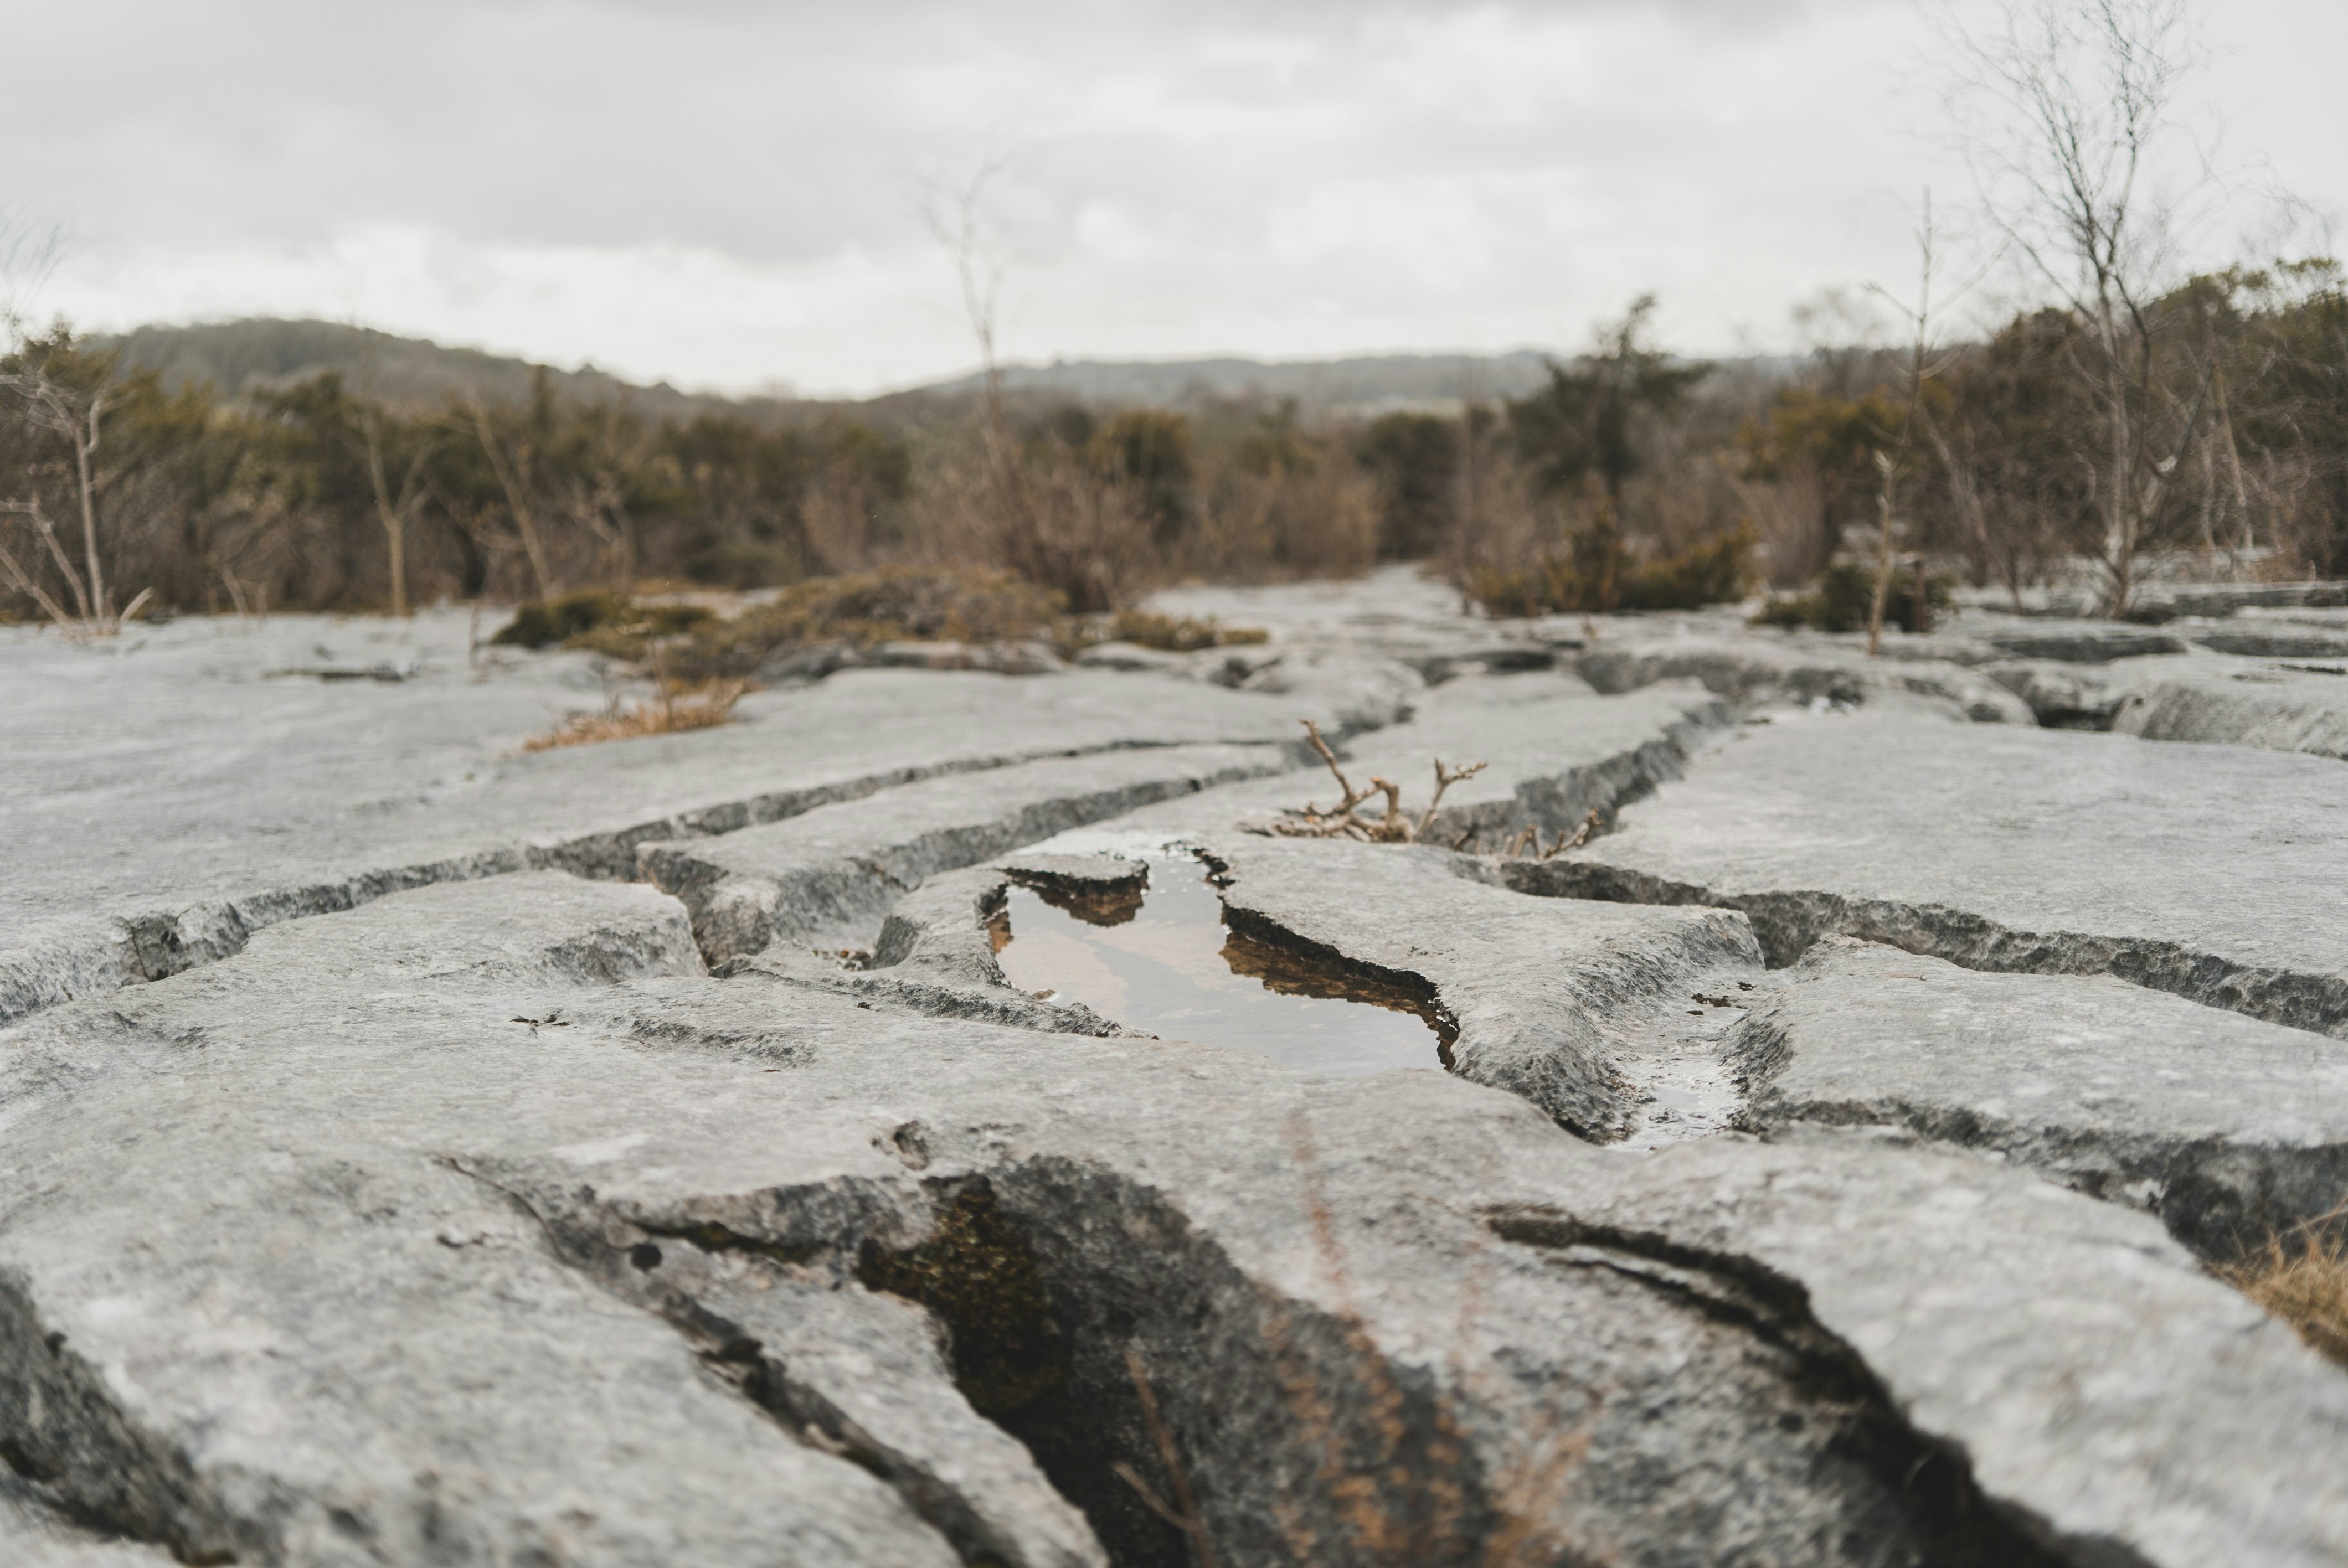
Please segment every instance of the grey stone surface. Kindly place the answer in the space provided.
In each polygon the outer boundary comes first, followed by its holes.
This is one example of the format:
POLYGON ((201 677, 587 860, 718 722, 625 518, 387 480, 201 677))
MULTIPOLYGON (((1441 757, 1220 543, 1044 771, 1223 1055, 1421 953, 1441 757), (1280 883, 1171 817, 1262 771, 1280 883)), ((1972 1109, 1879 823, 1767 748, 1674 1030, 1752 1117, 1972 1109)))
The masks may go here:
POLYGON ((2225 620, 2205 628, 2197 628, 2188 634, 2195 644, 2223 653, 2264 657, 2338 659, 2348 656, 2348 630, 2265 621, 2244 623, 2225 620))
POLYGON ((2286 1025, 2338 1035, 2348 1030, 2348 800, 2332 761, 2245 748, 2148 743, 2128 736, 1955 724, 1934 716, 1876 703, 1849 714, 1783 714, 1709 754, 1689 775, 1624 812, 1621 828, 1571 858, 1522 873, 1523 889, 1647 902, 1695 902, 1746 911, 1772 965, 1786 965, 1827 932, 1860 937, 1985 969, 2106 974, 2286 1025))
POLYGON ((1728 1015, 1698 1007, 1705 1020, 1690 1030, 1691 1000, 1759 977, 1762 956, 1743 917, 1722 910, 1643 908, 1526 897, 1468 877, 1489 868, 1426 847, 1231 836, 1209 839, 1208 848, 1227 884, 1221 895, 1231 927, 1424 995, 1457 1031, 1449 1050, 1459 1077, 1521 1095, 1578 1135, 1603 1143, 1653 1125, 1657 1087, 1674 1086, 1694 1071, 1718 1079, 1718 1029, 1728 1015))
POLYGON ((2340 1217, 2348 1195, 2348 1044, 2198 1005, 2104 977, 1982 974, 1886 947, 1829 937, 1809 950, 1785 988, 1763 996, 1731 1040, 1748 1082, 1747 1124, 1769 1132, 1806 1123, 1893 1125, 2045 1170, 2079 1190, 2155 1211, 2178 1238, 2206 1255, 2229 1260, 2309 1221, 2340 1217))
POLYGON ((2 1034, 0 1417, 64 1501, 194 1557, 223 1546, 286 1565, 545 1557, 578 1564, 1030 1562, 1179 1563, 1184 1549, 1112 1467, 1173 1491, 1134 1389, 1147 1379, 1220 1560, 1707 1562, 2314 1563, 2348 1553, 2348 1512, 2332 1460, 2348 1430, 2348 1382, 2195 1266, 2149 1219, 1995 1166, 1855 1141, 1779 1148, 1719 1139, 1633 1158, 1586 1147, 1519 1101, 1432 1073, 1323 1081, 1180 1041, 1099 1041, 913 1018, 790 986, 672 972, 677 917, 645 889, 510 877, 402 895, 269 931, 223 962, 113 998, 56 1008, 2 1034), (487 970, 469 957, 491 935, 533 921, 487 970), (26 1389, 78 1390, 27 1419, 26 1389), (604 942, 603 965, 539 956, 604 942))
POLYGON ((2114 712, 2113 729, 2147 739, 2223 743, 2302 753, 2333 759, 2348 759, 2348 671, 2237 666, 2220 670, 2193 671, 2131 686, 2114 712))
POLYGON ((6 1471, 0 1471, 0 1561, 12 1568, 167 1568, 175 1560, 154 1548, 75 1526, 47 1503, 37 1486, 6 1471))
POLYGON ((2262 1409, 2305 1396, 2323 1411, 2302 1434, 2328 1450, 2348 1438, 2348 1378, 2274 1353, 2285 1329, 2179 1264, 2183 1255, 2148 1219, 1972 1160, 1940 1159, 1886 1165, 1867 1141, 1842 1134, 1771 1149, 1713 1140, 1605 1168, 1611 1201, 1587 1201, 1565 1225, 1529 1214, 1512 1227, 1553 1247, 1585 1246, 1584 1266, 1623 1268, 1762 1318, 1797 1300, 1890 1389, 1905 1419, 1960 1443, 1985 1491, 2034 1519, 2080 1563, 2336 1562, 2348 1493, 2322 1460, 2276 1451, 2262 1409), (2238 1470, 2252 1448, 2296 1476, 2238 1470), (2190 1409, 2193 1431, 2168 1430, 2168 1411, 2190 1409), (2135 1283, 2124 1304, 2102 1285, 2116 1276, 2135 1283))
POLYGON ((0 1017, 212 961, 273 921, 345 907, 400 888, 549 865, 597 876, 633 876, 636 844, 753 825, 901 782, 1045 757, 1146 744, 1292 742, 1298 712, 1340 723, 1313 694, 1260 695, 1190 682, 1093 671, 1033 678, 901 671, 850 671, 816 687, 751 694, 738 723, 716 730, 519 755, 512 748, 569 710, 601 706, 597 679, 582 654, 499 655, 479 671, 467 669, 464 617, 443 613, 400 624, 279 617, 251 634, 189 620, 90 651, 15 632, 0 644, 0 701, 10 713, 10 744, 0 748, 0 1017), (342 660, 400 657, 420 671, 399 684, 273 678, 267 672, 315 656, 320 646, 342 660))
MULTIPOLYGON (((1485 771, 1447 793, 1429 841, 1452 845, 1470 834, 1488 848, 1526 826, 1551 835, 1578 828, 1592 808, 1606 815, 1681 774, 1692 757, 1723 733, 1733 714, 1723 702, 1691 682, 1668 682, 1618 697, 1597 697, 1566 676, 1541 672, 1460 678, 1445 684, 1411 720, 1340 743, 1343 766, 1357 787, 1383 775, 1402 786, 1404 808, 1416 819, 1432 796, 1436 758, 1456 766, 1484 761, 1485 771)), ((1150 851, 1176 840, 1241 828, 1268 832, 1284 813, 1313 804, 1328 809, 1339 796, 1326 768, 1309 761, 1299 772, 1223 787, 1137 812, 1105 833, 1070 835, 1053 847, 1150 851)))
POLYGON ((2301 582, 2152 586, 2138 593, 2129 611, 2129 619, 2159 624, 2185 616, 2224 617, 2250 608, 2318 607, 2348 605, 2348 582, 2314 580, 2301 582))
POLYGON ((2084 665, 1994 656, 2020 619, 1977 612, 1867 661, 1846 638, 1747 633, 1736 610, 1491 623, 1405 570, 1352 584, 1192 591, 1160 607, 1268 627, 1272 639, 1135 671, 855 670, 747 700, 745 723, 701 734, 509 758, 512 739, 602 695, 581 658, 502 659, 475 682, 453 617, 382 627, 168 628, 90 653, 0 630, 0 696, 21 696, 29 743, 0 762, 9 846, 0 924, 18 1016, 0 1050, 0 1562, 113 1568, 173 1560, 312 1564, 1179 1564, 1194 1555, 1139 1492, 1191 1492, 1221 1563, 2291 1563, 2348 1561, 2348 1379, 2197 1265, 2248 1239, 2323 1211, 2343 1190, 2337 1053, 2348 1030, 2343 792, 2255 698, 2324 678, 2210 651, 2084 665), (1230 922, 1346 979, 1398 989, 1455 1024, 1457 1071, 1313 1077, 1246 1053, 1143 1036, 1002 983, 991 926, 1014 878, 1056 899, 1108 899, 1170 844, 1216 857, 1230 922), (1612 815, 1620 830, 1550 863, 1257 832, 1330 785, 1296 744, 1304 715, 1421 806, 1434 757, 1491 765, 1450 797, 1436 838, 1612 815), (2208 684, 2209 712, 2134 724, 2202 745, 1954 722, 2055 712, 2064 682, 2088 722, 2208 684), (747 886, 795 937, 705 968, 715 888, 747 886), (694 906, 634 883, 641 849, 694 906), (1971 967, 1830 938, 1870 934, 1971 967))
POLYGON ((1741 704, 1820 700, 1856 705, 1876 692, 1902 692, 1943 702, 1966 718, 1985 723, 2031 723, 2029 709, 2003 687, 1963 665, 1928 660, 1869 661, 1859 651, 1808 641, 1746 633, 1618 638, 1598 643, 1577 657, 1574 669, 1601 692, 1620 693, 1666 680, 1692 680, 1741 704))
POLYGON ((953 1564, 959 1556, 903 1494, 730 1389, 686 1337, 560 1260, 541 1221, 466 1168, 469 1147, 534 1127, 587 1171, 604 1094, 691 1119, 689 1095, 665 1096, 653 1062, 618 1057, 623 1077, 585 1076, 564 1003, 592 993, 577 980, 689 970, 678 910, 651 891, 539 875, 404 894, 355 912, 269 929, 234 958, 113 999, 65 1005, 18 1027, 0 1046, 0 1111, 9 1158, 0 1194, 0 1427, 56 1501, 100 1524, 168 1547, 184 1560, 324 1563, 558 1560, 576 1563, 851 1562, 953 1564))
POLYGON ((2181 637, 2147 628, 2104 621, 2081 621, 2070 623, 2041 622, 2032 626, 1988 628, 1979 634, 1984 641, 2018 658, 2102 665, 2120 659, 2187 652, 2190 645, 2181 637))
POLYGON ((2013 660, 1985 666, 1982 671, 2023 700, 2042 727, 2109 731, 2128 688, 2096 667, 2050 661, 2013 660))
POLYGON ((918 784, 813 810, 779 823, 717 837, 646 844, 638 850, 646 876, 690 908, 696 938, 712 962, 755 954, 778 941, 825 947, 870 948, 891 904, 927 876, 976 864, 1069 829, 1217 784, 1285 771, 1292 764, 1281 749, 1262 746, 1150 749, 1032 764, 918 784))

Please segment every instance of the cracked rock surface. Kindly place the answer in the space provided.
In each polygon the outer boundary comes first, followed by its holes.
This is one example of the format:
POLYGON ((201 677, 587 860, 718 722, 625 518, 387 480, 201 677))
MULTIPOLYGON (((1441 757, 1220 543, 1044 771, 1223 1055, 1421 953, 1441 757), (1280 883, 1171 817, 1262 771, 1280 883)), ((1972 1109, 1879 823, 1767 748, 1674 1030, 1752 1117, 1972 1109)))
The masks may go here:
POLYGON ((2204 1254, 2226 1261, 2308 1221, 2333 1220, 2348 1188, 2348 1043, 2196 1005, 2106 977, 1982 974, 1882 946, 1828 937, 1811 948, 1790 978, 1736 1029, 1731 1050, 1750 1088, 1746 1121, 1770 1132, 1808 1124, 1893 1126, 2050 1171, 2072 1186, 2156 1211, 2177 1236, 2204 1254))
POLYGON ((1789 963, 1824 933, 1861 937, 1982 969, 2106 974, 2298 1029, 2348 1033, 2348 925, 2340 918, 2348 875, 2348 793, 2328 760, 2232 747, 2150 744, 2129 737, 2006 727, 1987 731, 1879 702, 1848 714, 1788 716, 1748 730, 1682 780, 1625 812, 1621 832, 1597 841, 1586 855, 1527 872, 1520 886, 1642 902, 1715 904, 1746 911, 1773 966, 1789 963))
POLYGON ((2333 584, 2164 589, 2152 629, 1978 607, 1869 661, 1856 637, 1747 630, 1738 610, 1490 622, 1404 569, 1347 583, 1180 590, 1157 605, 1270 633, 1194 654, 892 646, 860 663, 817 658, 718 730, 520 755, 518 740, 602 699, 608 674, 577 654, 467 660, 464 619, 148 628, 95 652, 0 628, 0 691, 23 720, 0 776, 0 1563, 11 1568, 1168 1568, 1231 1565, 2308 1565, 2348 1562, 2348 1374, 2228 1282, 2274 1239, 2321 1234, 2348 1205, 2348 801, 2326 717, 2344 680, 2296 652, 2339 632, 2333 584), (1316 720, 1354 783, 1392 779, 1415 825, 1443 763, 1480 763, 1410 844, 1280 834, 1335 791, 1297 721, 1316 720), (1014 888, 1076 918, 1021 955, 1005 948, 1014 888), (1052 962, 1101 964, 1084 1007, 1052 962))
POLYGON ((520 876, 402 895, 270 933, 236 958, 106 1002, 56 1009, 11 1037, 1 1388, 41 1392, 0 1409, 45 1498, 187 1557, 423 1561, 433 1547, 585 1562, 1179 1562, 1182 1545, 1116 1468, 1171 1490, 1134 1380, 1148 1386, 1220 1555, 1231 1561, 1471 1562, 1494 1545, 1633 1561, 2034 1562, 2118 1546, 2178 1563, 2220 1532, 2255 1561, 2313 1561, 2348 1545, 2336 1496, 2260 1511, 2223 1476, 2249 1471, 2295 1494, 2348 1430, 2348 1388, 2139 1216, 1997 1167, 1856 1142, 1824 1155, 1713 1141, 1630 1162, 1572 1138, 1519 1099, 1429 1073, 1328 1081, 1179 1041, 1098 1041, 881 1011, 799 987, 702 978, 670 952, 678 916, 648 890, 587 884, 490 971, 449 958, 513 924, 542 889, 520 876), (2258 1431, 2188 1418, 2225 1403, 2258 1412, 2258 1431), (100 1132, 145 1106, 135 1159, 100 1132), (602 968, 544 956, 585 943, 613 946, 602 968), (1981 1315, 2029 1284, 2029 1312, 1981 1315))

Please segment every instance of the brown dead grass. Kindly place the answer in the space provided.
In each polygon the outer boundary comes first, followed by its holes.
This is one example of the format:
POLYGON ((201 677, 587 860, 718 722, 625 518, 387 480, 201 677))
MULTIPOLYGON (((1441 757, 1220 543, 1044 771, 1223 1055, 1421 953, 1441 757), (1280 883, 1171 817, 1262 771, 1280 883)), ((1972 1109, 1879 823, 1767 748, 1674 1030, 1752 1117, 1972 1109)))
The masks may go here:
POLYGON ((2335 1233, 2309 1229, 2296 1246, 2279 1236, 2270 1236, 2265 1248, 2220 1271, 2222 1276, 2277 1317, 2290 1324, 2311 1347, 2335 1362, 2348 1367, 2348 1242, 2335 1233))
POLYGON ((548 732, 526 740, 520 748, 524 753, 716 727, 732 722, 734 707, 751 687, 746 680, 721 680, 692 685, 662 681, 654 699, 623 706, 615 695, 601 713, 571 714, 548 732))

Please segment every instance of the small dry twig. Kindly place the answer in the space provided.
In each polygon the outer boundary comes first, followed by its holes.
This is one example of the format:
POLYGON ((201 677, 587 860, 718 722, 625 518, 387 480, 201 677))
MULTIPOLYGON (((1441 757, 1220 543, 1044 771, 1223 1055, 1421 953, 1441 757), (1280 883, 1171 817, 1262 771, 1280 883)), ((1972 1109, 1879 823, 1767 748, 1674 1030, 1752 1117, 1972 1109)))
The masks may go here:
POLYGON ((1327 812, 1309 804, 1275 825, 1280 833, 1292 836, 1350 837, 1361 842, 1415 843, 1431 828, 1448 787, 1479 774, 1488 764, 1480 762, 1455 769, 1435 760, 1436 788, 1426 807, 1415 822, 1403 811, 1400 785, 1375 775, 1366 789, 1352 785, 1313 720, 1302 720, 1312 745, 1330 770, 1343 794, 1337 804, 1327 812), (1385 808, 1383 816, 1364 820, 1357 809, 1375 795, 1385 795, 1385 808))
POLYGON ((1509 840, 1501 852, 1504 856, 1513 857, 1529 855, 1540 861, 1548 861, 1587 843, 1601 823, 1601 812, 1593 807, 1581 824, 1570 835, 1560 829, 1555 841, 1543 847, 1541 842, 1538 825, 1527 825, 1509 840))

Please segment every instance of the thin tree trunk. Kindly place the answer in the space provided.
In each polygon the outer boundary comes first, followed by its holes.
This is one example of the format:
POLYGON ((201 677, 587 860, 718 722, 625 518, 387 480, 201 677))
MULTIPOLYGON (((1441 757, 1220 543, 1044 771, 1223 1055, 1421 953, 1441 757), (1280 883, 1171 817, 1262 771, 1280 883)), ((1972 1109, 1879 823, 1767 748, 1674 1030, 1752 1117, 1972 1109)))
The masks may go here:
POLYGON ((87 566, 95 620, 103 620, 109 617, 110 604, 102 575, 98 542, 94 479, 90 459, 98 441, 104 394, 94 395, 88 417, 88 438, 76 437, 75 446, 87 566))

